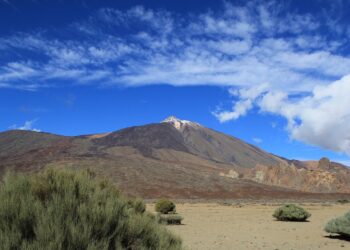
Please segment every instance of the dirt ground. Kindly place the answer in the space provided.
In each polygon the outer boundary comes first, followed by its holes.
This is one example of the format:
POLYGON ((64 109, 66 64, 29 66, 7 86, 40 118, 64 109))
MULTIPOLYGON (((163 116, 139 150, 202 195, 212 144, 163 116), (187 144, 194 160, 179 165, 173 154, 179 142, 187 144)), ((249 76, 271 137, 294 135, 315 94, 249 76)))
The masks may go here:
MULTIPOLYGON (((302 204, 312 215, 308 222, 280 222, 275 220, 272 216, 273 211, 279 206, 275 204, 262 204, 229 205, 197 203, 198 204, 177 204, 177 212, 184 217, 183 225, 173 226, 166 226, 173 232, 182 238, 186 249, 199 250, 211 249, 240 250, 256 250, 260 249, 277 250, 307 250, 322 249, 326 250, 350 249, 350 241, 341 240, 327 237, 329 235, 323 231, 324 226, 328 220, 343 214, 350 210, 350 205, 326 204, 302 204)), ((151 204, 148 209, 153 212, 153 207, 151 204)))

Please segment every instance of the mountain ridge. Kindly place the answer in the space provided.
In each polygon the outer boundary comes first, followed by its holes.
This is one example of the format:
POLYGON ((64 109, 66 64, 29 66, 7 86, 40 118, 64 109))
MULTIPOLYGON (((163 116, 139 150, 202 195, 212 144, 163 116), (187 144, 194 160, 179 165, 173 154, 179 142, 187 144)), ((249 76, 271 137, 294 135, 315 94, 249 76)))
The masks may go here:
POLYGON ((129 194, 149 198, 164 196, 183 198, 223 198, 272 196, 276 197, 304 196, 327 195, 333 193, 350 193, 350 170, 342 164, 331 162, 326 158, 319 162, 306 162, 286 159, 272 154, 232 136, 213 130, 194 122, 179 119, 171 116, 162 122, 130 127, 111 132, 76 136, 63 136, 42 132, 13 130, 0 133, 0 174, 4 174, 7 170, 22 171, 26 172, 37 171, 47 167, 68 167, 80 169, 90 168, 103 177, 111 179, 118 187, 129 194))

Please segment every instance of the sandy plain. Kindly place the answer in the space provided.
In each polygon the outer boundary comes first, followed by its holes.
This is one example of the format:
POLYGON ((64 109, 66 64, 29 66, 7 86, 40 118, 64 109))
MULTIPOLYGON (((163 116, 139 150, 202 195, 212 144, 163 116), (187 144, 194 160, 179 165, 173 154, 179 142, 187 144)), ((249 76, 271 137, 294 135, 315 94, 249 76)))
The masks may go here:
MULTIPOLYGON (((323 229, 328 220, 343 214, 350 210, 350 204, 329 204, 325 203, 305 204, 300 204, 309 211, 312 215, 308 222, 284 222, 276 221, 272 216, 273 212, 280 204, 229 204, 207 203, 186 203, 184 204, 177 204, 177 212, 184 217, 183 225, 166 226, 167 228, 182 238, 186 249, 199 250, 212 250, 216 249, 223 250, 256 250, 260 249, 277 250, 314 250, 319 249, 327 250, 350 249, 350 241, 336 238, 331 238, 323 229)), ((153 205, 148 206, 149 211, 154 211, 153 205)))

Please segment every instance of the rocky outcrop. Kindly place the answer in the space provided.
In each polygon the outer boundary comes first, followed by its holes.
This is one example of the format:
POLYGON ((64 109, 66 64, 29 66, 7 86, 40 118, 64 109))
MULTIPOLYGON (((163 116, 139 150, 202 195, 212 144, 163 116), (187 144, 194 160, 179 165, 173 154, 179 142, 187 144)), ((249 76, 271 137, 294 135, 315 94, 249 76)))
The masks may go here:
POLYGON ((324 170, 331 170, 331 163, 329 159, 325 157, 324 157, 320 159, 318 164, 318 168, 324 170))

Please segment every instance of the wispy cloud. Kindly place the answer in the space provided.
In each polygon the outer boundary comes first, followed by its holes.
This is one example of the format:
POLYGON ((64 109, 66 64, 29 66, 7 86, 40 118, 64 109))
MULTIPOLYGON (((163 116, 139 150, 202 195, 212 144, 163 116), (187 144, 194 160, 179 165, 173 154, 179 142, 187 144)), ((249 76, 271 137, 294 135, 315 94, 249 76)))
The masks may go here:
POLYGON ((203 85, 207 84, 242 87, 254 86, 263 83, 270 83, 272 87, 297 91, 308 90, 318 84, 326 84, 331 79, 339 78, 348 73, 350 59, 338 53, 346 44, 346 38, 331 29, 327 31, 335 33, 332 39, 324 36, 322 32, 328 25, 328 17, 306 14, 290 13, 276 2, 263 5, 254 0, 244 5, 233 5, 225 2, 221 11, 208 11, 195 16, 191 14, 180 16, 164 10, 153 10, 138 6, 125 12, 109 8, 100 9, 94 15, 79 23, 72 24, 65 39, 53 39, 44 32, 28 34, 19 34, 1 38, 2 49, 12 54, 9 60, 1 62, 0 81, 17 88, 29 86, 39 87, 56 85, 58 80, 72 84, 139 85, 164 83, 175 85, 203 85), (17 54, 28 51, 37 56, 24 58, 17 54))
POLYGON ((44 108, 40 107, 35 107, 24 105, 23 105, 19 107, 19 111, 23 113, 40 113, 47 112, 48 110, 44 108))
POLYGON ((348 107, 348 92, 350 68, 349 47, 348 42, 350 31, 340 20, 342 6, 335 6, 330 12, 308 13, 293 12, 279 1, 267 1, 263 4, 259 1, 250 1, 241 5, 224 2, 221 10, 209 10, 202 13, 182 15, 164 10, 155 10, 137 6, 126 11, 109 8, 101 9, 84 21, 72 24, 65 29, 65 38, 57 39, 47 31, 28 33, 19 33, 0 38, 0 51, 6 51, 7 56, 0 60, 0 87, 34 90, 41 88, 56 87, 66 84, 94 84, 100 86, 113 86, 117 85, 134 86, 153 84, 170 84, 176 86, 199 85, 210 85, 227 86, 234 100, 231 109, 218 110, 213 114, 222 122, 237 119, 247 114, 255 107, 262 112, 268 112, 285 117, 288 121, 288 131, 291 137, 318 146, 350 154, 350 143, 348 135, 350 120, 350 111, 342 107, 348 107), (24 57, 22 52, 29 52, 33 57, 24 57))
POLYGON ((24 121, 26 122, 21 126, 18 126, 15 124, 9 127, 9 129, 28 130, 30 131, 41 132, 41 130, 36 128, 34 128, 34 123, 36 123, 37 119, 33 119, 35 120, 24 121))
POLYGON ((254 143, 259 144, 260 144, 264 141, 260 138, 256 137, 252 139, 254 143))

